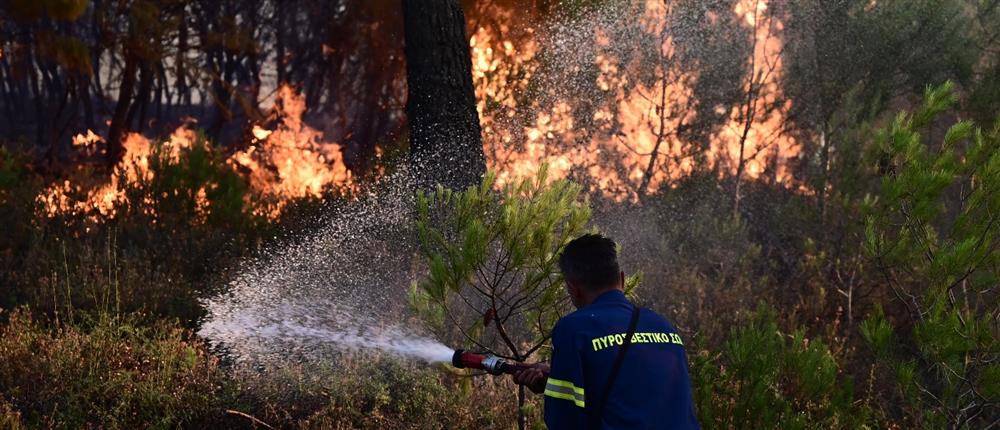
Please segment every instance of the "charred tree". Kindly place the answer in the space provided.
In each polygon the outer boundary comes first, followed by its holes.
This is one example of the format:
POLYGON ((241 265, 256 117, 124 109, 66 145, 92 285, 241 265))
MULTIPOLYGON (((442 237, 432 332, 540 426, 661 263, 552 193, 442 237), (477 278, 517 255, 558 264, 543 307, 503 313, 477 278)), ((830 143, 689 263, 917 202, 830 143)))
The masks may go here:
POLYGON ((127 130, 127 117, 130 110, 132 99, 132 95, 136 82, 136 72, 138 68, 138 62, 133 56, 129 55, 126 58, 122 81, 119 91, 118 99, 116 103, 110 125, 108 137, 108 147, 107 158, 109 169, 114 167, 124 157, 124 150, 122 141, 127 130))
POLYGON ((410 132, 409 136, 411 160, 421 181, 429 185, 440 184, 456 189, 479 183, 485 169, 485 158, 482 147, 480 127, 471 75, 471 60, 462 7, 457 0, 402 0, 404 19, 408 98, 406 108, 410 132))

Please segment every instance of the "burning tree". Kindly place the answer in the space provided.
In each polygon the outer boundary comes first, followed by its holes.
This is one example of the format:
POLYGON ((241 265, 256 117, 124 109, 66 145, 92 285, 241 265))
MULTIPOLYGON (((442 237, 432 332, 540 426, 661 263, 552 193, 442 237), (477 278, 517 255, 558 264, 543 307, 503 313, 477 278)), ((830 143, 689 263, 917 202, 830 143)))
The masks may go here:
POLYGON ((774 8, 769 8, 767 2, 757 0, 737 3, 737 8, 752 31, 750 37, 746 38, 747 43, 742 50, 747 59, 746 69, 739 93, 740 103, 733 110, 730 141, 738 148, 732 151, 736 156, 732 205, 734 218, 739 216, 742 182, 748 168, 753 169, 757 174, 769 167, 773 170, 779 166, 762 167, 758 156, 768 150, 777 152, 781 149, 772 147, 784 133, 786 125, 782 111, 787 110, 786 101, 780 92, 781 58, 783 47, 777 36, 782 24, 775 15, 774 8))
POLYGON ((499 30, 478 29, 473 38, 474 74, 490 167, 499 170, 502 184, 508 177, 533 171, 541 162, 551 162, 552 176, 574 178, 605 197, 621 200, 641 200, 657 192, 672 181, 698 171, 744 179, 762 176, 765 156, 780 155, 776 161, 784 161, 798 149, 782 134, 786 107, 777 85, 781 75, 779 30, 781 23, 763 0, 730 0, 718 2, 602 2, 600 7, 582 7, 578 14, 565 12, 550 17, 546 28, 522 33, 501 25, 499 30))
MULTIPOLYGON (((568 300, 557 265, 559 252, 565 244, 585 231, 591 212, 587 200, 581 200, 582 187, 566 180, 549 181, 544 165, 536 177, 523 179, 507 185, 499 192, 494 191, 494 174, 489 173, 479 186, 458 193, 439 186, 434 193, 418 195, 418 229, 421 247, 430 269, 426 278, 412 286, 412 301, 417 312, 437 330, 442 338, 464 342, 465 346, 517 361, 525 361, 542 352, 550 337, 552 326, 567 309, 568 300)), ((638 284, 638 276, 631 276, 627 283, 628 289, 638 284)), ((519 387, 518 406, 524 406, 524 389, 519 387)), ((524 429, 525 419, 523 409, 519 414, 519 426, 524 429)))

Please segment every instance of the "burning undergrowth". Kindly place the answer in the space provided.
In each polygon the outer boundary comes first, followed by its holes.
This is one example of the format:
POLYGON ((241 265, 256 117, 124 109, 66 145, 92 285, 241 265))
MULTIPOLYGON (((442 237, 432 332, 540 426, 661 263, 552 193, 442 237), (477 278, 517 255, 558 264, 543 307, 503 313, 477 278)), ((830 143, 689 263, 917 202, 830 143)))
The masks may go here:
MULTIPOLYGON (((205 220, 212 209, 212 196, 225 197, 238 190, 221 182, 231 182, 234 173, 245 183, 248 193, 240 197, 246 210, 256 216, 272 219, 279 217, 288 204, 295 199, 320 198, 329 192, 349 192, 354 184, 352 173, 345 164, 341 145, 323 140, 323 133, 305 124, 302 119, 306 109, 304 98, 288 86, 281 86, 269 115, 274 125, 271 129, 258 125, 253 126, 250 141, 242 148, 226 154, 214 148, 197 129, 193 119, 178 127, 167 139, 156 141, 137 133, 128 133, 123 141, 124 157, 108 174, 99 173, 85 163, 81 163, 66 179, 50 185, 36 199, 40 212, 49 217, 60 216, 81 217, 90 222, 99 222, 117 217, 127 210, 156 218, 155 200, 188 193, 198 220, 205 220), (196 163, 191 156, 210 164, 225 179, 207 177, 195 178, 193 182, 175 178, 158 178, 157 174, 178 173, 175 168, 196 163)), ((75 156, 82 159, 102 156, 107 150, 104 138, 89 130, 72 138, 75 156)), ((199 176, 199 172, 189 169, 192 175, 199 176)))

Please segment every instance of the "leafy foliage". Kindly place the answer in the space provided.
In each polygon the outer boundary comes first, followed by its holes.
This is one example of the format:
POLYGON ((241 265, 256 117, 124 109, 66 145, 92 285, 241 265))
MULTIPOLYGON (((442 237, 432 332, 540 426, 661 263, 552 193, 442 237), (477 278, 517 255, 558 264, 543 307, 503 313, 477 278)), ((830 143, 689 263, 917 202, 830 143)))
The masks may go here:
POLYGON ((0 203, 6 203, 9 199, 5 196, 19 185, 22 174, 21 160, 4 147, 0 147, 0 203))
POLYGON ((798 429, 859 428, 866 420, 866 411, 854 405, 852 384, 841 375, 842 370, 826 345, 820 340, 807 338, 804 329, 799 328, 787 334, 779 330, 774 309, 761 306, 749 319, 731 330, 723 348, 716 353, 701 349, 692 359, 692 377, 699 421, 705 428, 773 428, 798 429))
POLYGON ((591 213, 587 201, 580 201, 581 186, 562 180, 550 182, 544 167, 536 177, 523 179, 506 186, 498 193, 493 191, 494 175, 489 173, 479 186, 456 192, 439 187, 431 194, 418 194, 418 229, 422 252, 429 265, 429 275, 412 288, 413 303, 418 312, 451 338, 460 337, 468 346, 520 361, 529 358, 545 344, 554 323, 566 310, 566 296, 557 266, 558 252, 569 241, 584 232, 591 213))
MULTIPOLYGON (((110 428, 169 428, 191 423, 206 416, 213 404, 218 374, 216 360, 180 329, 166 324, 144 326, 135 316, 114 316, 106 314, 74 324, 64 324, 52 329, 33 321, 27 312, 15 311, 0 329, 0 391, 19 412, 24 423, 34 427, 81 428, 95 426, 110 428)), ((0 411, 10 407, 1 402, 0 411)))
POLYGON ((1000 276, 1000 119, 992 130, 984 131, 963 120, 947 128, 937 145, 927 144, 931 122, 957 101, 951 82, 941 86, 927 89, 922 107, 911 113, 903 112, 876 136, 882 175, 882 192, 867 201, 866 248, 893 294, 906 307, 906 321, 892 321, 879 309, 862 325, 862 332, 883 365, 893 370, 900 395, 911 406, 906 410, 910 420, 920 427, 972 428, 995 419, 1000 396, 1000 326, 995 316, 1000 314, 997 287, 1000 276))
POLYGON ((223 225, 246 229, 263 220, 253 214, 256 202, 244 179, 225 164, 225 158, 205 141, 204 136, 199 133, 198 137, 189 148, 179 148, 176 155, 160 149, 154 150, 149 162, 151 178, 135 184, 124 184, 126 193, 130 198, 132 214, 151 213, 159 216, 176 217, 176 223, 207 221, 211 225, 223 225))
MULTIPOLYGON (((64 307, 85 309, 108 308, 109 298, 113 298, 120 311, 142 311, 178 319, 191 328, 202 312, 196 298, 215 285, 224 262, 248 252, 255 241, 270 229, 254 211, 258 206, 255 194, 249 192, 245 181, 226 164, 221 153, 199 138, 188 148, 169 148, 156 143, 149 157, 125 160, 148 168, 131 170, 140 173, 136 181, 118 181, 106 189, 106 178, 89 189, 74 190, 70 197, 88 202, 88 191, 98 190, 124 197, 114 206, 115 218, 105 223, 92 223, 92 218, 100 215, 97 205, 80 205, 85 209, 48 216, 37 199, 42 189, 41 179, 25 167, 24 157, 0 149, 0 223, 9 227, 0 238, 0 280, 8 289, 0 298, 0 306, 10 308, 29 303, 37 311, 61 311, 64 307)), ((92 172, 80 168, 76 173, 89 178, 92 172)))
MULTIPOLYGON (((467 348, 482 350, 517 361, 529 360, 547 344, 556 321, 567 311, 567 295, 557 266, 559 250, 570 241, 584 232, 591 213, 589 203, 581 198, 582 187, 567 180, 549 181, 546 165, 533 177, 523 178, 507 185, 499 192, 494 191, 494 173, 488 172, 481 184, 458 192, 440 187, 430 194, 419 191, 417 201, 418 216, 417 225, 422 253, 429 267, 428 277, 411 286, 411 302, 418 315, 431 322, 443 338, 464 342, 467 348)), ((525 402, 524 386, 518 388, 518 428, 525 428, 526 418, 535 409, 525 402)), ((626 292, 630 292, 639 282, 639 275, 633 275, 626 280, 626 292)))

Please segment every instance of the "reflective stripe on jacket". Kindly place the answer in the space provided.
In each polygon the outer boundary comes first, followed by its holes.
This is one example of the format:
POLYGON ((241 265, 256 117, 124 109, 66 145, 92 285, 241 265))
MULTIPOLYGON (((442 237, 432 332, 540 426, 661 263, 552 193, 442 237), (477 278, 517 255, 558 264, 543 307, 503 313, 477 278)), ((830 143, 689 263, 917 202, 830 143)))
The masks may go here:
MULTIPOLYGON (((697 429, 687 362, 682 340, 673 327, 664 318, 645 308, 641 313, 634 336, 608 398, 601 419, 602 429, 697 429)), ((620 290, 603 293, 593 303, 562 318, 553 329, 553 350, 550 374, 545 389, 545 422, 550 430, 588 428, 587 414, 602 393, 613 363, 627 332, 632 306, 620 290)))

